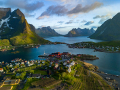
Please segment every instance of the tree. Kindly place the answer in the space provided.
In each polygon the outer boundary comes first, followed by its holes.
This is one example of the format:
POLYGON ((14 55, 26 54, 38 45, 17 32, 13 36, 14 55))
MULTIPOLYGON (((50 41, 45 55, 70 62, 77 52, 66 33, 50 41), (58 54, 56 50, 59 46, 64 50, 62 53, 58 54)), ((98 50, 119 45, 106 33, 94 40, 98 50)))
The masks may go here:
POLYGON ((31 70, 28 72, 33 74, 34 72, 34 70, 31 70))
POLYGON ((6 71, 6 67, 3 67, 3 70, 6 71))
POLYGON ((23 80, 26 75, 26 72, 22 72, 24 73, 21 73, 20 78, 23 80))

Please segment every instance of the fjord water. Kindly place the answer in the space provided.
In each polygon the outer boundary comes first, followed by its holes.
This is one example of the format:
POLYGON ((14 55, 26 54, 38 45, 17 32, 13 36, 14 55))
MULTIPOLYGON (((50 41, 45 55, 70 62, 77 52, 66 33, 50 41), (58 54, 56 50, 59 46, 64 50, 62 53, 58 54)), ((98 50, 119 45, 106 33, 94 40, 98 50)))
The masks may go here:
MULTIPOLYGON (((107 73, 111 74, 120 75, 120 53, 112 53, 98 52, 94 52, 94 50, 92 49, 85 48, 83 49, 74 48, 76 49, 70 48, 68 48, 68 46, 64 44, 61 44, 57 45, 42 45, 38 48, 19 48, 14 51, 19 51, 20 52, 16 54, 10 53, 13 52, 13 50, 4 52, 0 52, 0 61, 3 61, 8 62, 13 59, 18 58, 20 58, 28 60, 37 59, 41 59, 37 57, 39 56, 37 55, 42 55, 44 52, 45 50, 45 53, 49 54, 55 52, 70 52, 72 54, 86 54, 95 55, 100 58, 98 60, 90 61, 85 61, 88 62, 99 67, 99 70, 104 72, 107 73)), ((86 37, 75 37, 71 38, 70 36, 70 38, 66 37, 52 37, 50 38, 46 38, 51 41, 55 41, 58 40, 60 42, 67 42, 71 43, 80 42, 86 40, 84 41, 89 41, 100 42, 100 40, 96 40, 90 39, 86 37), (64 39, 61 39, 62 38, 64 39)))
POLYGON ((53 37, 45 38, 46 40, 50 40, 52 42, 64 42, 70 44, 72 44, 78 42, 91 42, 89 41, 96 42, 102 42, 102 40, 91 39, 87 37, 89 36, 85 36, 75 37, 66 37, 60 36, 58 37, 53 37))

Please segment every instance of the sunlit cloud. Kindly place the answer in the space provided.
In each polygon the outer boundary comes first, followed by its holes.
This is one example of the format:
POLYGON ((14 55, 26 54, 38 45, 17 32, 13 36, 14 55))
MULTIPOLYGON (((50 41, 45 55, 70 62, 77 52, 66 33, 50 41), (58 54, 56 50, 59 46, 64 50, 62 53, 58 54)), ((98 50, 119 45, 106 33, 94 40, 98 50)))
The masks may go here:
POLYGON ((106 14, 108 15, 101 15, 103 16, 98 15, 92 18, 95 19, 99 19, 100 17, 100 19, 99 23, 102 24, 107 20, 113 17, 112 16, 111 14, 106 14))
POLYGON ((94 23, 94 21, 89 21, 84 25, 90 25, 94 23))
MULTIPOLYGON (((58 6, 53 5, 48 7, 47 10, 42 13, 39 17, 42 17, 46 15, 49 16, 55 15, 59 16, 63 16, 68 15, 69 16, 76 15, 82 13, 86 13, 91 11, 97 8, 98 8, 103 5, 103 3, 97 2, 94 3, 90 5, 87 5, 83 7, 82 4, 78 4, 75 8, 70 9, 72 10, 67 9, 64 5, 56 5, 58 6)), ((75 17, 76 19, 76 16, 75 17)))

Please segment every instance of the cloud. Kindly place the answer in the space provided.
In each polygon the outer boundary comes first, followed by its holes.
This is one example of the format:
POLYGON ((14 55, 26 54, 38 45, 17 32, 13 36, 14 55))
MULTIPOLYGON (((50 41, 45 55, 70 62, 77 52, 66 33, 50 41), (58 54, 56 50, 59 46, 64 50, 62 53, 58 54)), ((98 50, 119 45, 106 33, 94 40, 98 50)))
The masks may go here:
POLYGON ((56 23, 60 23, 61 24, 65 22, 63 21, 59 21, 56 23))
POLYGON ((32 15, 28 13, 25 13, 23 14, 27 17, 34 17, 35 15, 36 14, 32 15))
POLYGON ((72 24, 73 22, 73 20, 71 20, 65 23, 66 24, 72 24))
POLYGON ((52 5, 53 6, 48 7, 48 9, 42 13, 39 17, 47 16, 56 15, 61 16, 65 15, 68 10, 64 7, 66 6, 62 6, 60 5, 56 6, 52 5))
POLYGON ((103 5, 103 3, 97 2, 94 3, 90 5, 87 5, 83 7, 81 4, 79 4, 74 8, 67 13, 69 14, 73 14, 86 13, 91 11, 97 8, 98 8, 103 5))
POLYGON ((82 23, 86 23, 88 21, 84 20, 82 21, 80 22, 82 23))
POLYGON ((66 26, 62 27, 54 26, 51 27, 54 29, 59 29, 66 28, 66 26))
MULTIPOLYGON (((103 4, 99 2, 96 2, 90 5, 87 5, 83 7, 81 4, 79 4, 74 8, 70 10, 71 9, 67 9, 65 5, 56 5, 58 6, 53 5, 48 7, 47 10, 42 13, 39 17, 48 16, 57 15, 58 16, 62 16, 66 15, 70 16, 75 15, 82 13, 86 13, 91 11, 97 8, 98 8, 103 5, 103 4)), ((68 0, 64 0, 66 1, 68 0)))
POLYGON ((63 2, 65 4, 71 4, 69 3, 73 2, 71 3, 76 2, 76 3, 81 0, 47 0, 50 1, 63 2))
POLYGON ((7 0, 3 2, 5 6, 6 4, 7 7, 18 8, 23 9, 27 12, 32 12, 38 9, 39 9, 44 6, 44 3, 39 1, 34 1, 34 2, 31 0, 33 2, 30 2, 30 0, 7 0))
POLYGON ((39 19, 49 18, 49 16, 45 15, 43 16, 41 16, 36 19, 40 20, 39 19))
POLYGON ((83 25, 90 25, 94 23, 94 21, 90 21, 85 24, 83 25))
POLYGON ((95 19, 100 19, 98 18, 102 19, 98 22, 101 24, 102 24, 107 20, 113 17, 112 16, 111 14, 106 14, 108 15, 101 15, 103 16, 98 15, 92 18, 95 19))
POLYGON ((101 18, 101 16, 99 15, 96 16, 92 18, 95 19, 101 18))
POLYGON ((103 24, 106 20, 109 20, 106 18, 102 18, 99 22, 99 24, 103 24))
POLYGON ((42 25, 37 28, 48 27, 46 25, 42 25))
POLYGON ((90 28, 94 28, 95 29, 99 27, 97 26, 93 26, 90 28))

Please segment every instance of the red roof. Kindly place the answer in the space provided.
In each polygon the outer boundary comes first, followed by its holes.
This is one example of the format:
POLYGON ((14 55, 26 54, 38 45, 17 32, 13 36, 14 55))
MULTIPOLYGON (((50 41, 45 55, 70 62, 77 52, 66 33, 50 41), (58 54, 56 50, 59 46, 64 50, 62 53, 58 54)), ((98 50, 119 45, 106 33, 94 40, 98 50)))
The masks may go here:
POLYGON ((3 68, 0 68, 0 70, 3 70, 3 68))

